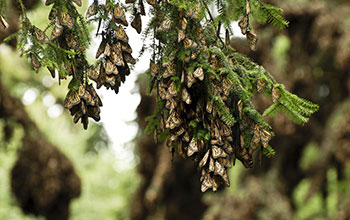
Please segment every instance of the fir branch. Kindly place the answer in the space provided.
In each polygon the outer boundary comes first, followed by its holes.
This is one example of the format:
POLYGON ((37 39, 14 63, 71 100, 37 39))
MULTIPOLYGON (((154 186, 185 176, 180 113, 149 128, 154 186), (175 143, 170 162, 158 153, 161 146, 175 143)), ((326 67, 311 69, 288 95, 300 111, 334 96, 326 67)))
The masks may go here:
POLYGON ((218 113, 220 117, 225 123, 225 124, 229 126, 233 126, 236 122, 235 118, 232 115, 227 107, 223 101, 221 97, 215 96, 214 95, 213 100, 214 101, 216 108, 217 106, 218 113))
POLYGON ((267 146, 265 149, 264 147, 262 151, 265 156, 269 158, 273 157, 276 153, 276 152, 271 146, 267 146))
POLYGON ((263 16, 261 19, 258 19, 259 22, 264 23, 268 22, 277 27, 281 29, 288 27, 289 23, 282 15, 283 14, 283 10, 281 8, 268 4, 264 3, 260 0, 254 0, 258 2, 260 7, 258 7, 258 10, 260 10, 263 16))

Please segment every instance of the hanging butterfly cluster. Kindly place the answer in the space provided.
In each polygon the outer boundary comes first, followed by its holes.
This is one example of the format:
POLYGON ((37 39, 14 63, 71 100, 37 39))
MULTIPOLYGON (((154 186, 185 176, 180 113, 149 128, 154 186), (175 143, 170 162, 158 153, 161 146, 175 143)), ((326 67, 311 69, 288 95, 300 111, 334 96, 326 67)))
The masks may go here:
POLYGON ((101 34, 103 36, 96 55, 97 60, 102 54, 102 58, 99 61, 99 71, 91 70, 88 75, 90 79, 95 81, 97 84, 97 88, 99 88, 103 85, 108 89, 110 88, 118 94, 121 83, 125 81, 126 76, 130 74, 130 69, 128 64, 135 64, 136 60, 132 56, 132 49, 129 44, 129 39, 123 27, 128 25, 124 10, 120 4, 112 7, 109 5, 99 5, 97 1, 94 1, 89 7, 86 16, 87 19, 94 16, 99 17, 101 23, 101 17, 107 18, 102 22, 106 25, 101 34))
MULTIPOLYGON (((73 56, 68 53, 62 60, 62 65, 68 73, 68 75, 73 77, 70 84, 70 89, 65 98, 64 103, 64 107, 70 110, 72 116, 74 116, 73 120, 75 124, 80 120, 86 130, 88 126, 88 118, 91 117, 96 121, 100 121, 100 106, 102 106, 102 102, 91 84, 87 84, 87 78, 88 66, 84 56, 85 49, 83 45, 81 45, 77 37, 79 31, 78 27, 80 17, 73 13, 75 8, 71 2, 67 2, 63 8, 57 1, 51 0, 46 0, 45 5, 49 5, 54 4, 49 14, 49 18, 54 26, 52 32, 50 40, 57 45, 57 47, 66 50, 72 50, 75 52, 73 56)), ((81 0, 72 0, 76 5, 81 6, 82 4, 81 0)), ((54 78, 55 76, 55 69, 48 67, 48 68, 54 78)), ((66 79, 66 74, 59 73, 59 79, 66 79)))
POLYGON ((164 110, 160 111, 159 124, 154 134, 155 138, 165 132, 169 132, 166 144, 169 148, 185 158, 191 158, 199 162, 198 166, 201 171, 201 188, 203 192, 211 188, 214 192, 222 185, 230 186, 230 182, 227 173, 227 168, 232 168, 231 161, 237 158, 247 167, 251 167, 253 163, 252 152, 262 145, 267 148, 271 136, 269 132, 251 120, 243 112, 243 103, 231 94, 234 84, 226 74, 220 73, 223 63, 220 57, 213 52, 218 49, 207 43, 203 33, 203 28, 197 19, 201 9, 199 5, 186 11, 181 10, 178 15, 178 22, 166 16, 156 31, 160 42, 167 40, 176 31, 177 39, 170 45, 179 44, 180 46, 177 53, 171 52, 157 62, 153 60, 150 61, 150 73, 156 84, 157 93, 160 98, 159 102, 164 106, 164 110), (184 50, 186 55, 182 60, 179 56, 184 50), (237 126, 234 116, 238 119, 241 126, 237 126), (243 135, 244 130, 250 131, 243 135), (203 63, 208 63, 208 66, 203 63))
POLYGON ((72 90, 69 91, 64 101, 64 107, 70 110, 72 116, 74 116, 73 120, 76 124, 80 118, 85 130, 88 126, 88 117, 92 118, 96 121, 100 121, 100 107, 102 106, 102 102, 91 84, 88 84, 86 87, 80 84, 77 93, 72 90))

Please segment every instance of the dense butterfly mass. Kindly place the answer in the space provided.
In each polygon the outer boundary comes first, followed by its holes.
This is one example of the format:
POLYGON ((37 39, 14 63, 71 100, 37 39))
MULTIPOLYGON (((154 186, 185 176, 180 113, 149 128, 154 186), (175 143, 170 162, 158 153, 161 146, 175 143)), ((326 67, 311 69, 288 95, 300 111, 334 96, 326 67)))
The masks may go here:
MULTIPOLYGON (((216 191, 222 185, 230 186, 227 169, 232 167, 231 163, 237 158, 247 167, 251 167, 253 163, 253 153, 261 144, 266 148, 271 137, 269 132, 253 122, 243 111, 243 103, 231 94, 234 84, 225 74, 220 74, 220 70, 223 66, 222 61, 215 53, 208 53, 209 49, 216 50, 214 46, 208 45, 203 34, 203 28, 197 19, 201 7, 198 5, 192 9, 178 12, 179 21, 175 23, 172 19, 166 17, 157 29, 158 33, 172 31, 172 26, 176 26, 177 34, 176 42, 181 44, 183 49, 189 52, 183 60, 179 60, 177 54, 170 53, 167 57, 156 61, 150 60, 150 74, 156 82, 156 91, 166 109, 160 113, 159 125, 154 134, 156 141, 158 135, 168 131, 169 133, 166 143, 171 150, 186 158, 191 158, 198 162, 198 167, 201 172, 201 188, 203 192, 209 189, 216 191), (225 121, 222 111, 234 115, 240 122, 240 126, 234 126, 235 121, 225 121), (205 71, 209 69, 216 72, 218 77, 205 71), (194 34, 188 30, 198 27, 198 31, 194 34), (202 59, 209 63, 210 67, 204 67, 202 59), (209 84, 210 90, 204 89, 209 84), (243 133, 246 129, 250 132, 243 133)), ((163 42, 160 36, 159 40, 163 42)))
POLYGON ((108 26, 102 30, 102 40, 99 46, 95 57, 96 59, 100 58, 98 71, 96 71, 92 68, 88 74, 89 78, 97 83, 97 88, 99 88, 103 85, 108 89, 110 88, 118 94, 121 83, 125 81, 126 77, 130 72, 129 64, 135 64, 136 62, 132 55, 132 49, 129 44, 129 40, 123 26, 128 26, 124 10, 120 5, 117 5, 113 8, 107 8, 103 5, 99 5, 95 1, 87 10, 86 18, 89 18, 98 14, 97 8, 104 8, 103 11, 109 15, 110 20, 104 20, 103 23, 114 24, 112 27, 108 26))

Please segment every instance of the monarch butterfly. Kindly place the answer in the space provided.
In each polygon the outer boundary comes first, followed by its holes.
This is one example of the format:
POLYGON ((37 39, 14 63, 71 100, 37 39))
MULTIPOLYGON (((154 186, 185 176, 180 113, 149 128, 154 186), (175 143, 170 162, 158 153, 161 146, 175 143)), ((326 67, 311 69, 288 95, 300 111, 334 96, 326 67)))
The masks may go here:
POLYGON ((146 0, 146 2, 151 5, 152 5, 152 6, 157 4, 157 0, 146 0))
POLYGON ((87 110, 87 114, 88 116, 93 118, 95 121, 99 121, 100 119, 100 108, 96 107, 90 107, 88 106, 87 110))
POLYGON ((209 173, 206 173, 203 178, 203 180, 201 184, 201 191, 204 192, 213 187, 213 182, 212 178, 211 178, 209 173))
POLYGON ((241 133, 240 138, 240 146, 243 148, 245 146, 245 142, 244 137, 241 133))
POLYGON ((118 75, 119 73, 119 71, 117 67, 115 66, 114 65, 113 73, 114 75, 118 75))
POLYGON ((124 26, 128 26, 128 22, 127 22, 125 14, 123 8, 119 5, 117 5, 114 9, 113 14, 114 18, 115 18, 117 23, 120 23, 124 25, 124 26))
POLYGON ((211 60, 212 67, 216 70, 220 68, 221 68, 221 63, 219 59, 214 55, 212 55, 211 60))
POLYGON ((82 1, 80 0, 73 0, 73 2, 77 4, 79 7, 82 6, 82 1))
POLYGON ((185 39, 186 35, 184 31, 182 30, 178 30, 178 42, 179 42, 185 39))
POLYGON ((212 124, 212 129, 214 129, 214 137, 219 140, 221 141, 222 138, 221 137, 219 129, 217 125, 213 123, 212 124))
POLYGON ((281 96, 281 94, 279 90, 280 89, 278 89, 274 87, 273 89, 272 87, 272 99, 273 103, 276 103, 281 96))
POLYGON ((79 97, 82 97, 84 95, 85 91, 85 86, 84 88, 83 84, 80 84, 78 88, 78 91, 77 92, 79 97))
POLYGON ((109 75, 107 74, 112 74, 114 69, 115 68, 113 63, 109 60, 107 60, 105 67, 106 74, 109 75))
POLYGON ((206 106, 206 110, 208 113, 212 113, 213 107, 213 101, 212 100, 208 100, 206 106))
POLYGON ((135 64, 136 62, 136 61, 129 53, 125 52, 121 53, 123 54, 124 60, 127 64, 128 63, 135 64))
POLYGON ((95 59, 99 58, 99 56, 103 53, 104 53, 106 45, 106 41, 104 40, 103 39, 99 46, 98 50, 97 50, 95 58, 97 58, 95 59))
POLYGON ((183 141, 188 142, 190 141, 190 137, 187 131, 186 130, 182 138, 183 141))
POLYGON ((257 92, 260 93, 261 93, 266 86, 266 82, 262 80, 258 79, 257 82, 257 92))
POLYGON ((88 77, 93 80, 96 81, 98 79, 99 75, 99 73, 92 67, 90 67, 88 71, 88 77))
POLYGON ((160 27, 157 28, 157 31, 160 32, 166 31, 170 29, 171 25, 171 20, 167 18, 167 19, 164 20, 160 26, 160 27))
POLYGON ((81 120, 82 123, 85 130, 88 128, 88 116, 86 115, 84 115, 81 120))
POLYGON ((188 38, 185 38, 184 41, 184 48, 187 49, 194 49, 198 47, 198 44, 192 40, 188 38))
POLYGON ((261 127, 257 124, 255 124, 253 130, 253 132, 252 143, 255 144, 259 143, 260 139, 260 129, 261 127))
POLYGON ((129 44, 130 43, 120 42, 121 44, 121 50, 126 52, 130 54, 132 54, 133 51, 129 44))
POLYGON ((114 52, 112 57, 113 61, 116 64, 114 65, 121 66, 125 66, 124 60, 123 58, 122 47, 120 42, 117 43, 113 45, 113 50, 114 52))
POLYGON ((218 161, 222 166, 229 168, 233 167, 232 166, 230 162, 229 158, 219 158, 218 161))
POLYGON ((180 27, 181 25, 181 30, 185 31, 186 27, 187 29, 188 20, 184 17, 183 17, 180 22, 181 22, 180 27))
POLYGON ((190 143, 187 149, 187 156, 189 157, 193 155, 194 153, 198 152, 198 146, 197 141, 193 138, 190 143))
POLYGON ((167 90, 166 92, 165 88, 159 87, 158 89, 159 95, 161 98, 161 99, 165 100, 167 95, 167 90))
POLYGON ((54 21, 52 20, 56 20, 57 16, 57 12, 58 13, 55 7, 53 7, 50 12, 48 18, 50 19, 48 20, 54 21))
POLYGON ((202 68, 200 67, 196 69, 193 74, 194 76, 195 77, 202 81, 204 78, 204 72, 202 68))
POLYGON ((83 101, 81 101, 80 104, 80 108, 82 113, 85 115, 87 111, 85 102, 83 101))
POLYGON ((132 22, 131 21, 131 26, 136 30, 138 34, 140 34, 142 30, 142 22, 140 13, 137 13, 134 18, 132 22))
POLYGON ((128 39, 129 40, 127 35, 125 31, 122 26, 118 26, 115 32, 115 35, 117 39, 122 41, 126 43, 128 43, 128 39))
POLYGON ((80 43, 76 40, 74 38, 72 35, 66 35, 65 37, 67 44, 67 46, 71 48, 78 49, 82 46, 78 44, 80 43))
POLYGON ((60 23, 56 21, 55 25, 52 31, 51 38, 51 40, 53 40, 60 36, 63 32, 64 29, 62 25, 58 24, 60 23))
POLYGON ((75 123, 77 123, 83 115, 84 115, 82 111, 78 111, 74 116, 73 121, 75 123))
POLYGON ((193 19, 197 19, 198 17, 198 15, 200 11, 200 7, 198 4, 195 8, 191 8, 187 10, 186 15, 186 16, 191 18, 193 19))
POLYGON ((246 37, 247 35, 247 40, 249 44, 251 50, 255 51, 256 50, 256 46, 258 41, 257 35, 255 33, 248 31, 246 37))
POLYGON ((225 177, 225 173, 226 169, 217 161, 215 161, 214 175, 219 175, 223 177, 224 175, 225 177))
POLYGON ((199 164, 199 168, 203 168, 201 167, 205 166, 206 162, 207 163, 209 156, 209 151, 211 150, 208 150, 203 157, 199 164))
POLYGON ((38 28, 34 26, 33 27, 34 33, 36 37, 37 40, 43 43, 49 43, 49 39, 48 38, 44 32, 38 28))
POLYGON ((221 124, 220 128, 221 126, 221 134, 226 137, 231 135, 231 130, 227 125, 223 124, 221 124))
POLYGON ((177 95, 177 92, 175 88, 175 82, 173 81, 170 85, 168 89, 167 94, 170 96, 168 97, 173 97, 177 95))
POLYGON ((54 3, 55 0, 46 0, 45 3, 46 7, 47 6, 54 3))
POLYGON ((182 89, 182 93, 181 95, 182 101, 184 101, 187 105, 188 103, 188 105, 192 103, 190 94, 188 92, 185 88, 182 89))
POLYGON ((233 141, 229 139, 231 138, 230 137, 232 138, 232 136, 229 136, 226 138, 226 141, 224 143, 223 147, 222 147, 226 153, 231 154, 229 155, 233 154, 233 148, 229 142, 230 141, 233 141))
POLYGON ((69 14, 63 11, 61 11, 60 18, 61 24, 67 26, 68 28, 72 28, 73 26, 73 22, 69 14))
POLYGON ((187 87, 190 88, 191 88, 191 87, 196 81, 196 80, 193 75, 193 72, 188 72, 187 75, 187 87))
POLYGON ((238 24, 241 30, 241 33, 244 35, 246 35, 248 31, 249 19, 248 15, 245 15, 239 22, 238 24))
POLYGON ((41 64, 38 59, 35 55, 31 53, 30 56, 32 66, 35 72, 38 72, 41 66, 41 64))
POLYGON ((97 10, 98 4, 97 6, 97 1, 94 1, 88 8, 85 16, 86 18, 87 19, 97 14, 98 11, 97 10))
POLYGON ((74 92, 71 90, 69 90, 69 91, 66 95, 64 102, 64 106, 66 109, 70 109, 74 106, 80 103, 81 100, 78 94, 79 93, 74 92))
POLYGON ((183 121, 179 118, 177 113, 175 112, 174 112, 170 114, 166 122, 166 128, 168 128, 172 130, 176 127, 178 127, 182 122, 183 121))
POLYGON ((165 70, 163 74, 163 78, 167 78, 175 75, 175 71, 174 67, 175 69, 175 64, 173 63, 171 63, 167 65, 165 70))
POLYGON ((210 158, 209 161, 209 170, 208 171, 210 172, 214 172, 215 167, 214 166, 214 160, 211 156, 210 158))
POLYGON ((271 134, 267 131, 263 129, 261 129, 260 133, 261 137, 261 141, 263 145, 263 146, 265 149, 268 145, 268 143, 271 139, 271 134))
POLYGON ((174 99, 170 98, 168 98, 166 103, 165 107, 170 110, 174 110, 177 105, 177 103, 174 99))
POLYGON ((223 87, 224 91, 229 91, 233 88, 233 84, 231 80, 230 79, 225 77, 223 80, 223 87))
POLYGON ((116 83, 115 78, 115 76, 113 75, 106 75, 105 79, 106 83, 110 84, 113 88, 114 87, 116 83))
POLYGON ((152 60, 150 60, 150 68, 151 76, 154 77, 156 76, 159 71, 160 68, 158 64, 157 64, 152 60))
POLYGON ((212 151, 212 157, 215 159, 222 157, 227 157, 228 155, 219 147, 215 145, 213 145, 211 149, 212 151))
POLYGON ((55 73, 56 73, 54 68, 52 68, 48 66, 47 68, 49 71, 53 79, 54 77, 55 79, 55 73))
POLYGON ((253 159, 251 153, 250 154, 246 148, 240 148, 237 152, 236 156, 237 156, 246 168, 248 168, 252 167, 253 163, 253 159))
POLYGON ((100 98, 92 85, 93 84, 88 84, 86 88, 87 92, 88 90, 89 92, 92 96, 95 101, 95 104, 93 105, 102 106, 102 102, 100 98))

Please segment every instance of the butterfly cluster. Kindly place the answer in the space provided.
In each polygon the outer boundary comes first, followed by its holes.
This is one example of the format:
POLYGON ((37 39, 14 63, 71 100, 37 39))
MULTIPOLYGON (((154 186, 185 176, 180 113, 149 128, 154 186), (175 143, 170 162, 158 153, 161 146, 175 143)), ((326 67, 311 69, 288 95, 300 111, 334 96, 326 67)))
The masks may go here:
MULTIPOLYGON (((201 188, 203 192, 210 189, 216 192, 220 186, 230 186, 227 169, 232 167, 232 161, 239 160, 247 167, 253 167, 253 152, 261 146, 267 147, 272 134, 253 121, 244 111, 244 102, 233 94, 234 84, 227 74, 220 72, 225 61, 215 53, 216 48, 206 41, 204 30, 197 20, 201 9, 199 5, 185 11, 179 10, 178 21, 165 17, 156 29, 157 33, 170 32, 177 32, 177 38, 175 44, 181 44, 181 51, 186 51, 184 59, 180 59, 178 54, 169 53, 160 59, 150 61, 150 75, 155 82, 155 86, 160 104, 164 105, 164 110, 159 113, 159 124, 154 131, 155 140, 164 133, 168 133, 166 144, 171 150, 186 158, 191 158, 198 162, 198 168, 201 173, 201 188), (196 29, 195 34, 190 29, 196 29)), ((229 64, 234 65, 231 59, 229 64)))
MULTIPOLYGON (((90 71, 86 60, 84 56, 85 49, 78 38, 79 27, 78 18, 82 19, 74 14, 74 10, 68 10, 71 9, 76 9, 72 2, 79 6, 83 5, 82 4, 81 0, 74 0, 62 7, 61 2, 52 0, 46 0, 45 5, 53 5, 49 15, 49 19, 53 27, 50 39, 41 31, 37 28, 34 27, 34 32, 40 42, 52 42, 59 48, 69 51, 74 51, 74 55, 66 54, 62 59, 62 65, 68 74, 59 72, 59 79, 66 79, 67 75, 72 77, 70 89, 65 98, 64 103, 64 107, 70 110, 74 123, 77 123, 80 119, 83 126, 87 130, 89 117, 96 121, 100 121, 100 107, 102 103, 93 86, 87 82, 87 76, 90 71)), ((48 66, 48 69, 53 77, 55 77, 56 69, 48 66)), ((35 70, 35 60, 32 58, 32 63, 35 70)))
POLYGON ((123 7, 119 3, 113 7, 106 7, 103 5, 99 5, 96 1, 87 9, 86 17, 89 18, 99 13, 98 12, 97 7, 104 8, 102 11, 108 14, 108 20, 103 21, 106 25, 101 34, 102 36, 102 40, 98 48, 96 55, 96 59, 100 58, 99 61, 99 70, 90 70, 88 73, 89 78, 97 83, 97 88, 99 88, 103 85, 108 89, 110 88, 118 94, 121 83, 125 81, 126 77, 130 72, 129 64, 135 64, 136 60, 132 56, 132 49, 129 43, 129 39, 125 31, 124 27, 128 26, 128 24, 123 7))
POLYGON ((88 118, 91 117, 96 121, 100 121, 100 107, 102 106, 102 102, 100 98, 91 84, 86 85, 80 84, 77 91, 69 90, 65 98, 64 103, 65 108, 70 110, 71 115, 74 116, 73 120, 76 124, 80 119, 83 126, 86 130, 88 126, 88 118))

